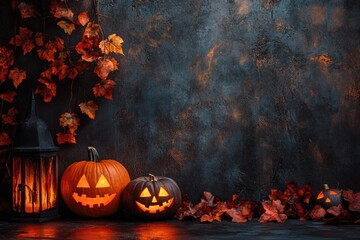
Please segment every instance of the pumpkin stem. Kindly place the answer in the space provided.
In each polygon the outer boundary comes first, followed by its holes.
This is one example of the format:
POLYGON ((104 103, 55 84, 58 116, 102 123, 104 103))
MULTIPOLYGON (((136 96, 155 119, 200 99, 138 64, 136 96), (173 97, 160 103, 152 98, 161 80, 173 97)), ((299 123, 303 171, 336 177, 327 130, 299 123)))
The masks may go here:
POLYGON ((150 173, 148 174, 149 176, 150 181, 154 182, 157 181, 157 178, 155 177, 156 176, 150 173))
POLYGON ((94 149, 96 148, 92 146, 88 146, 88 153, 90 161, 95 162, 100 162, 100 158, 98 153, 96 149, 94 149))
POLYGON ((328 185, 329 184, 324 184, 324 188, 325 190, 329 190, 330 189, 328 185))

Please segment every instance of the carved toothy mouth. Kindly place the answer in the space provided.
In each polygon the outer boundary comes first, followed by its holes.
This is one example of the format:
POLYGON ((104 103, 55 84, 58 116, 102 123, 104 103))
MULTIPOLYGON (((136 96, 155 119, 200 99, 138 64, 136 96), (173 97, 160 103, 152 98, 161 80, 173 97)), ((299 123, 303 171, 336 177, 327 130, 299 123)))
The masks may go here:
POLYGON ((153 213, 162 212, 167 208, 172 205, 174 198, 174 197, 166 201, 162 202, 162 205, 150 205, 147 207, 143 204, 139 203, 141 202, 136 201, 137 206, 143 211, 146 212, 153 213))
POLYGON ((74 192, 72 195, 73 199, 78 203, 79 203, 83 206, 88 206, 89 208, 93 208, 96 204, 99 208, 101 204, 102 205, 106 206, 107 205, 115 198, 116 193, 110 194, 106 194, 102 197, 99 196, 101 195, 96 195, 96 197, 87 197, 86 194, 81 194, 81 196, 77 193, 74 192))

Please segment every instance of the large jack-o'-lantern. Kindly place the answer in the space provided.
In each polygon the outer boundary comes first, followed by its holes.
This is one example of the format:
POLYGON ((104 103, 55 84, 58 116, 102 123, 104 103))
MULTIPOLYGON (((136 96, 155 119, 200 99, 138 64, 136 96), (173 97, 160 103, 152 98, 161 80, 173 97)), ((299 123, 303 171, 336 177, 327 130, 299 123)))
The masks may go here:
POLYGON ((129 174, 128 173, 124 166, 115 160, 102 160, 100 161, 98 153, 94 147, 88 147, 90 161, 81 161, 71 164, 64 172, 61 181, 61 193, 65 202, 71 211, 81 216, 88 217, 100 217, 109 216, 117 212, 119 208, 120 196, 123 190, 130 180, 129 174))
POLYGON ((129 217, 141 219, 149 219, 156 220, 174 217, 181 203, 181 191, 175 181, 170 178, 155 176, 151 174, 147 177, 140 177, 132 181, 127 185, 122 194, 122 205, 124 208, 126 215, 129 217))

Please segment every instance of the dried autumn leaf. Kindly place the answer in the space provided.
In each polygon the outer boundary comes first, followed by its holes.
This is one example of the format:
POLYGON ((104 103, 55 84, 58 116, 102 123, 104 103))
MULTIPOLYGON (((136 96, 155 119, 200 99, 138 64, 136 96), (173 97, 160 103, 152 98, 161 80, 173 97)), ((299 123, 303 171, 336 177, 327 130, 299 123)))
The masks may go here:
POLYGON ((112 98, 112 93, 113 89, 116 84, 116 82, 108 79, 109 80, 101 80, 101 82, 96 84, 93 88, 93 92, 95 97, 100 97, 102 96, 107 99, 111 100, 112 98))
POLYGON ((36 45, 40 47, 40 46, 44 46, 44 34, 40 32, 37 32, 35 35, 35 41, 36 45))
POLYGON ((62 18, 66 19, 72 22, 73 22, 73 18, 74 14, 71 9, 67 7, 66 3, 59 1, 52 1, 50 8, 50 11, 51 13, 54 17, 59 19, 62 18))
POLYGON ((211 222, 216 221, 221 222, 221 215, 217 214, 213 215, 212 213, 208 214, 204 214, 204 215, 200 217, 200 222, 211 222))
POLYGON ((33 32, 30 30, 24 27, 19 27, 19 34, 16 35, 12 38, 11 38, 9 43, 16 46, 21 46, 23 51, 23 55, 25 55, 31 51, 35 46, 35 44, 33 38, 33 32))
POLYGON ((5 68, 10 68, 10 66, 12 66, 14 62, 14 59, 13 50, 7 47, 3 46, 0 45, 0 67, 5 68))
POLYGON ((100 51, 98 47, 99 45, 100 38, 97 34, 97 36, 89 37, 84 36, 82 39, 82 41, 77 44, 75 48, 76 52, 81 55, 82 60, 89 62, 92 62, 99 58, 100 54, 100 51))
POLYGON ((106 79, 111 72, 116 70, 118 69, 117 65, 117 61, 112 57, 101 57, 103 58, 99 58, 96 65, 94 69, 94 73, 96 73, 100 79, 106 79))
POLYGON ((8 91, 4 93, 1 93, 0 95, 0 99, 1 99, 10 103, 12 103, 16 95, 16 92, 14 91, 8 91))
POLYGON ((84 26, 88 23, 90 19, 89 18, 88 11, 84 11, 84 12, 79 13, 77 21, 78 24, 84 26))
POLYGON ((67 143, 76 144, 76 140, 75 135, 76 135, 75 133, 67 132, 65 133, 58 133, 56 134, 57 138, 58 145, 59 144, 63 144, 67 143))
POLYGON ((77 114, 73 113, 66 112, 60 116, 59 121, 60 126, 64 127, 68 127, 70 133, 74 133, 80 124, 80 120, 77 116, 77 114))
POLYGON ((311 210, 309 216, 310 214, 310 216, 313 220, 317 221, 323 218, 326 214, 326 210, 319 205, 315 205, 315 207, 311 210))
POLYGON ((20 9, 21 18, 24 19, 34 17, 36 16, 36 9, 34 5, 30 3, 27 3, 23 1, 18 6, 19 11, 20 9))
POLYGON ((275 221, 282 223, 284 223, 285 222, 287 218, 286 214, 283 214, 284 210, 284 205, 282 205, 280 200, 275 200, 271 201, 262 201, 261 203, 265 211, 260 217, 258 221, 262 223, 266 222, 275 221))
POLYGON ((2 124, 7 124, 13 126, 17 125, 17 123, 16 119, 15 119, 18 114, 18 110, 15 107, 11 107, 13 108, 10 108, 6 114, 2 114, 2 124))
POLYGON ((40 83, 35 91, 35 94, 37 94, 41 95, 44 102, 49 102, 53 99, 52 98, 56 96, 56 88, 57 88, 55 83, 51 78, 51 69, 47 69, 47 70, 41 73, 39 79, 38 78, 39 83, 40 83))
POLYGON ((15 69, 10 70, 9 77, 12 81, 13 79, 13 83, 15 87, 16 89, 20 83, 25 79, 26 79, 26 74, 25 70, 21 70, 17 68, 13 68, 15 69))
POLYGON ((67 21, 66 20, 62 20, 58 22, 57 21, 57 25, 64 30, 64 32, 68 34, 69 35, 73 34, 72 33, 75 29, 75 24, 67 21))
POLYGON ((271 191, 269 197, 270 200, 281 200, 282 198, 282 192, 277 189, 271 189, 271 191))
POLYGON ((349 202, 349 206, 348 207, 350 211, 353 211, 360 212, 360 192, 354 194, 352 190, 343 190, 342 193, 342 197, 343 197, 345 201, 349 202))
POLYGON ((100 42, 99 47, 101 50, 103 54, 108 54, 112 52, 115 53, 124 55, 122 47, 123 39, 115 34, 112 34, 107 37, 109 38, 100 42))
POLYGON ((182 197, 182 201, 180 207, 177 212, 175 217, 179 220, 183 220, 189 218, 195 218, 194 213, 195 215, 196 211, 193 207, 193 205, 186 194, 183 194, 182 197))
POLYGON ((0 146, 6 146, 11 144, 12 143, 11 139, 8 134, 9 133, 3 132, 5 131, 0 131, 0 146))
POLYGON ((92 100, 87 102, 81 103, 78 105, 80 108, 81 112, 85 114, 91 119, 95 119, 95 113, 99 108, 97 104, 93 101, 92 100))
POLYGON ((96 23, 89 22, 86 27, 83 34, 83 37, 87 37, 90 38, 94 37, 99 36, 100 26, 99 24, 94 24, 96 23))

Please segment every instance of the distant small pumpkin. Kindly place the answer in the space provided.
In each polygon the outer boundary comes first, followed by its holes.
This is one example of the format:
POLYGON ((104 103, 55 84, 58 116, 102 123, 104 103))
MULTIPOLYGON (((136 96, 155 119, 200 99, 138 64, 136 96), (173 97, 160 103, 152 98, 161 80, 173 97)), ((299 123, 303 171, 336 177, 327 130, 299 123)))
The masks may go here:
POLYGON ((174 217, 181 204, 181 192, 175 181, 168 177, 156 176, 149 174, 149 176, 136 178, 127 185, 122 194, 122 198, 121 202, 127 217, 139 219, 156 220, 170 218, 174 217))
POLYGON ((62 176, 61 183, 61 194, 66 204, 72 212, 84 217, 103 217, 113 215, 118 211, 120 202, 120 196, 124 188, 130 181, 129 175, 126 169, 122 164, 115 160, 110 159, 106 160, 100 160, 97 150, 93 147, 88 147, 89 156, 89 160, 85 160, 74 163, 67 167, 62 176))
POLYGON ((340 204, 342 204, 342 191, 338 189, 334 189, 329 187, 328 184, 324 184, 324 188, 318 193, 316 201, 318 205, 320 205, 325 209, 327 209, 333 206, 337 206, 340 204))

